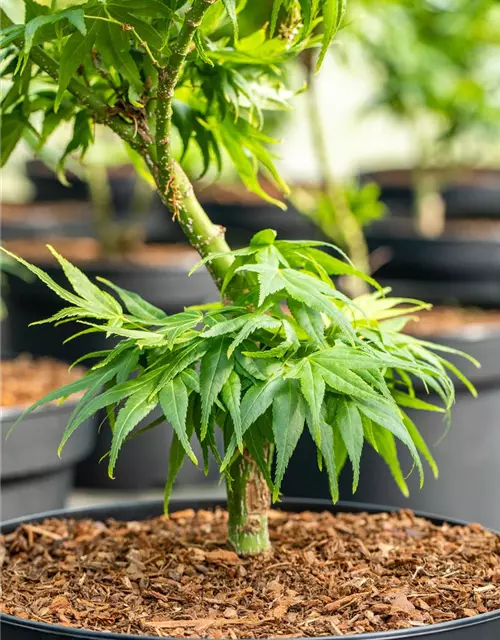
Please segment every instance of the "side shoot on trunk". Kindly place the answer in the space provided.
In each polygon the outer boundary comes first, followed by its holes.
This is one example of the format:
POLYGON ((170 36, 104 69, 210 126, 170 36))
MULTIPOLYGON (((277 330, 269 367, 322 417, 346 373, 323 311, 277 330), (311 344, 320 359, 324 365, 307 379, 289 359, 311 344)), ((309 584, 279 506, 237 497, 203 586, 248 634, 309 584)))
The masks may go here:
POLYGON ((136 295, 102 279, 96 284, 52 249, 71 286, 66 290, 37 267, 17 258, 68 304, 46 322, 80 321, 83 331, 102 331, 121 340, 116 348, 85 356, 94 362, 83 378, 46 396, 27 411, 77 392, 84 392, 67 425, 60 447, 87 418, 106 408, 113 437, 107 461, 111 478, 123 443, 168 419, 173 431, 165 493, 165 510, 177 474, 186 458, 207 468, 209 455, 214 455, 228 488, 229 540, 239 553, 259 553, 268 549, 267 512, 270 499, 278 501, 283 474, 304 429, 308 430, 318 449, 318 463, 327 471, 333 500, 338 500, 338 474, 349 459, 357 486, 363 443, 368 443, 384 458, 403 493, 409 491, 397 457, 396 439, 408 447, 423 480, 421 456, 438 472, 430 452, 404 409, 408 407, 448 413, 455 398, 449 369, 475 393, 469 382, 440 354, 448 349, 419 341, 400 332, 412 312, 428 307, 424 303, 391 298, 369 277, 360 272, 332 244, 280 241, 272 230, 259 231, 246 248, 230 252, 222 229, 209 220, 171 148, 173 135, 180 136, 186 150, 190 144, 199 146, 207 169, 229 156, 246 187, 281 206, 261 188, 259 172, 265 170, 285 193, 286 187, 274 166, 262 126, 265 110, 287 108, 291 93, 283 83, 282 65, 308 47, 319 47, 320 63, 343 18, 343 0, 275 0, 269 24, 240 39, 238 32, 238 3, 234 0, 95 0, 59 11, 26 0, 26 22, 15 25, 2 13, 3 71, 13 83, 2 103, 2 163, 6 160, 27 129, 38 136, 42 145, 61 120, 72 120, 75 131, 67 151, 84 153, 92 141, 95 123, 108 126, 134 150, 154 178, 159 194, 207 265, 221 291, 221 301, 169 316, 136 295), (361 278, 375 290, 352 300, 337 290, 333 279, 340 275, 361 278), (442 408, 416 398, 412 379, 417 378, 442 400, 442 408), (44 113, 41 131, 34 127, 29 117, 38 110, 44 113), (195 436, 200 442, 204 461, 198 461, 190 443, 195 436), (159 405, 162 418, 138 428, 159 405), (223 431, 224 451, 217 450, 216 428, 223 431))

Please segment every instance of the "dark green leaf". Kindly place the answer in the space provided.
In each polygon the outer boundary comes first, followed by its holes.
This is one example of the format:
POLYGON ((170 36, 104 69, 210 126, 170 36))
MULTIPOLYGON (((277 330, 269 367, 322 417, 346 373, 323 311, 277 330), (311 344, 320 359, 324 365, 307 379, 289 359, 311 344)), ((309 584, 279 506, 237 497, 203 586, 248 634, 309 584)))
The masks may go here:
POLYGON ((305 418, 305 405, 297 380, 288 380, 276 394, 273 401, 273 419, 272 423, 277 456, 276 464, 273 500, 277 500, 283 477, 289 461, 296 447, 304 428, 305 418))

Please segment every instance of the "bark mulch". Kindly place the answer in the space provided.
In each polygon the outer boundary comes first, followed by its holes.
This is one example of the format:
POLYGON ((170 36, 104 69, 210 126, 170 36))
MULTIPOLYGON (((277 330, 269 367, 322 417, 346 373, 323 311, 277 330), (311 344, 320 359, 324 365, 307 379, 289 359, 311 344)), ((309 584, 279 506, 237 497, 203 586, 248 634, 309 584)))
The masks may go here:
POLYGON ((468 617, 500 608, 500 537, 475 524, 468 526, 437 526, 406 511, 394 514, 350 514, 270 512, 270 522, 274 551, 264 557, 240 558, 226 546, 225 527, 227 515, 223 510, 194 512, 189 510, 143 522, 129 522, 50 519, 36 525, 27 524, 2 537, 3 565, 3 588, 2 609, 5 613, 29 619, 82 628, 165 637, 250 638, 338 635, 416 627, 468 617))

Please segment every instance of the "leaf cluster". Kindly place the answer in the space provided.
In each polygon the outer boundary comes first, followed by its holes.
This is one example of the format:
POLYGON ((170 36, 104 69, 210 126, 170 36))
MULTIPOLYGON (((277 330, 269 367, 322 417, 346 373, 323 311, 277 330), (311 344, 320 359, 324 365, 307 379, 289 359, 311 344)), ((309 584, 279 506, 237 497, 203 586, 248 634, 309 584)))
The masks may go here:
MULTIPOLYGON (((61 173, 68 154, 77 153, 83 156, 94 138, 94 122, 117 116, 135 127, 136 131, 152 148, 155 142, 157 93, 159 70, 166 69, 182 37, 186 14, 199 0, 92 0, 63 9, 50 8, 33 0, 25 0, 25 23, 3 28, 0 33, 1 76, 12 83, 2 102, 2 165, 6 162, 18 142, 28 131, 37 138, 37 150, 42 149, 53 132, 65 121, 73 124, 73 135, 58 163, 61 173), (75 78, 105 104, 107 113, 97 116, 94 109, 68 90, 75 78), (31 52, 42 49, 55 64, 56 75, 33 63, 31 52), (41 114, 41 127, 33 124, 34 114, 41 114)), ((196 32, 176 85, 173 106, 173 124, 182 142, 182 157, 194 146, 203 158, 203 175, 211 165, 221 167, 223 157, 230 158, 245 186, 265 199, 282 205, 265 192, 259 181, 259 172, 265 172, 285 194, 287 187, 277 171, 269 145, 276 142, 262 132, 265 112, 287 110, 292 92, 286 85, 285 64, 307 47, 320 46, 322 58, 340 25, 345 8, 345 0, 275 0, 270 21, 244 37, 239 38, 238 15, 246 3, 240 0, 216 0, 209 8, 196 32)))
POLYGON ((445 147, 470 131, 487 136, 498 133, 500 125, 500 112, 498 106, 498 87, 487 61, 497 59, 500 40, 497 2, 493 0, 461 0, 439 3, 429 0, 414 3, 410 0, 385 0, 381 3, 370 0, 358 0, 352 3, 353 14, 349 22, 354 44, 364 52, 364 62, 378 74, 379 90, 366 110, 383 109, 408 122, 417 128, 430 119, 437 125, 437 134, 434 141, 445 147))
POLYGON ((201 443, 205 469, 210 455, 214 455, 222 474, 230 483, 233 464, 244 451, 251 453, 276 500, 285 470, 304 429, 309 432, 317 448, 319 466, 327 470, 332 498, 338 500, 338 476, 347 460, 353 467, 355 489, 359 480, 361 452, 367 443, 384 458, 401 490, 407 494, 406 480, 398 459, 397 441, 406 446, 423 481, 422 458, 426 459, 435 475, 437 470, 433 457, 405 409, 409 408, 448 413, 454 401, 454 386, 449 374, 457 375, 474 395, 475 389, 442 354, 453 350, 420 340, 400 332, 413 312, 427 308, 423 302, 390 297, 371 278, 358 272, 342 254, 335 256, 335 247, 324 243, 280 241, 272 229, 256 233, 249 246, 232 252, 233 261, 222 287, 223 302, 188 309, 171 317, 134 294, 102 279, 99 287, 52 249, 71 286, 65 290, 39 268, 17 258, 69 305, 46 321, 57 324, 76 320, 84 326, 82 333, 99 331, 119 339, 118 347, 84 356, 95 361, 83 378, 47 395, 27 411, 77 392, 84 392, 68 421, 61 448, 76 429, 97 412, 106 408, 113 437, 108 462, 110 477, 123 443, 167 419, 174 430, 165 495, 166 506, 175 477, 186 458, 199 464, 190 442, 194 436, 201 443), (376 289, 351 301, 335 287, 334 280, 338 275, 359 276, 376 289), (418 380, 441 401, 438 407, 417 397, 414 384, 418 380), (162 412, 161 418, 138 428, 158 406, 162 412), (217 450, 216 428, 223 430, 224 451, 217 450), (262 453, 271 448, 271 462, 262 453))

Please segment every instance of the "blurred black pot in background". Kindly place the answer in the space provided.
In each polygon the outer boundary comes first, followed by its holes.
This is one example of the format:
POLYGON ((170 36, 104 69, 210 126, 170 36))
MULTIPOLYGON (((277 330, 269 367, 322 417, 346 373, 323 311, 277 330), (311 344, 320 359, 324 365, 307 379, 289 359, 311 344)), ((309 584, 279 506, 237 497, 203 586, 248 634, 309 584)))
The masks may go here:
POLYGON ((434 238, 422 237, 415 232, 414 207, 414 192, 411 172, 406 170, 375 172, 363 175, 362 179, 377 182, 381 188, 381 200, 388 206, 388 216, 375 224, 367 231, 367 240, 370 251, 379 253, 381 265, 376 271, 375 276, 384 285, 391 286, 395 295, 420 298, 435 304, 456 304, 495 308, 500 308, 500 171, 490 170, 472 170, 459 172, 443 186, 442 193, 446 209, 446 221, 443 234, 434 238))

